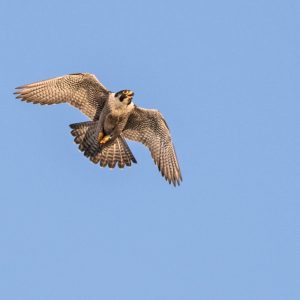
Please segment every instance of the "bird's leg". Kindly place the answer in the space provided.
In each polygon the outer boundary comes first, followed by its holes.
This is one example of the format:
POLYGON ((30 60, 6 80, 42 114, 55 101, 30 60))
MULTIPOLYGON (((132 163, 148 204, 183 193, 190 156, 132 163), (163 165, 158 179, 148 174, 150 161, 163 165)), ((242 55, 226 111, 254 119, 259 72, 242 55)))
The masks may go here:
POLYGON ((100 144, 104 144, 113 139, 117 138, 117 136, 119 136, 121 132, 119 127, 117 126, 108 134, 104 135, 100 141, 100 144))
POLYGON ((104 144, 108 142, 111 138, 111 135, 107 135, 102 131, 100 131, 98 135, 98 140, 99 144, 104 144))
POLYGON ((99 144, 102 144, 100 145, 107 143, 111 138, 111 136, 106 134, 104 131, 103 127, 99 124, 101 124, 100 121, 97 129, 99 130, 98 136, 97 136, 99 144))
POLYGON ((104 132, 102 131, 100 131, 98 135, 98 140, 101 145, 101 142, 104 136, 104 132))
POLYGON ((111 140, 112 137, 109 135, 104 135, 103 131, 102 133, 101 131, 99 134, 99 142, 100 144, 104 144, 108 142, 110 140, 111 140), (100 138, 101 136, 101 140, 100 138))
POLYGON ((119 118, 120 117, 116 117, 110 114, 108 114, 105 119, 104 123, 106 124, 106 129, 104 130, 103 126, 100 131, 98 137, 99 143, 102 145, 106 143, 111 140, 113 140, 121 133, 120 128, 120 126, 118 126, 119 118))
POLYGON ((109 133, 111 134, 103 134, 105 133, 100 132, 99 135, 99 142, 100 144, 104 144, 111 140, 111 139, 115 139, 116 137, 120 135, 121 132, 119 128, 117 127, 111 132, 109 133), (101 138, 100 140, 100 134, 102 133, 101 138))

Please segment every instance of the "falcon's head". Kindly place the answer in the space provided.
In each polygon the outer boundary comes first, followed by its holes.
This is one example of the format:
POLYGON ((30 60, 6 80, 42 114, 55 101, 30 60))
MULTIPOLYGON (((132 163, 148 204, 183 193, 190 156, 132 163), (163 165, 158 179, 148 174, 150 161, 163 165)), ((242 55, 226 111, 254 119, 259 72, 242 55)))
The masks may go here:
POLYGON ((128 105, 130 104, 134 95, 134 92, 130 90, 122 90, 118 92, 115 95, 115 97, 119 99, 119 101, 124 103, 128 105))

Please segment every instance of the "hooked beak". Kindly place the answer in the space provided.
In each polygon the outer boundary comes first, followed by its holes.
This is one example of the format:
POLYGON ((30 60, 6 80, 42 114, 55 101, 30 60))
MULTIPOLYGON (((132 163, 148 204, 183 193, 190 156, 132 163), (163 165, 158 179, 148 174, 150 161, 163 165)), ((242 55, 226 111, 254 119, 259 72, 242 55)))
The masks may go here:
POLYGON ((126 97, 128 102, 128 106, 132 101, 132 99, 134 95, 134 92, 130 90, 126 91, 126 97))
POLYGON ((132 98, 134 96, 134 92, 129 90, 126 94, 129 98, 132 98))

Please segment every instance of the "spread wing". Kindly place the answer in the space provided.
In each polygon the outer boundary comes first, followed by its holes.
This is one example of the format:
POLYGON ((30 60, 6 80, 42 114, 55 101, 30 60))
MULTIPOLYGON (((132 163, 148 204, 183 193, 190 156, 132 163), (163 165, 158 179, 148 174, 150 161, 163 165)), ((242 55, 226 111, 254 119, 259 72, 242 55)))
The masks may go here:
POLYGON ((18 87, 16 89, 17 98, 27 102, 38 103, 43 105, 48 104, 68 103, 77 108, 91 119, 93 120, 99 117, 101 111, 108 97, 109 92, 98 80, 93 74, 85 73, 77 73, 33 83, 18 87))
POLYGON ((161 173, 169 183, 173 183, 174 186, 179 185, 182 178, 180 169, 173 144, 171 138, 169 129, 164 119, 159 111, 135 107, 135 108, 129 118, 126 126, 123 132, 123 137, 136 141, 141 142, 148 147, 154 160, 155 164, 157 164, 161 173))

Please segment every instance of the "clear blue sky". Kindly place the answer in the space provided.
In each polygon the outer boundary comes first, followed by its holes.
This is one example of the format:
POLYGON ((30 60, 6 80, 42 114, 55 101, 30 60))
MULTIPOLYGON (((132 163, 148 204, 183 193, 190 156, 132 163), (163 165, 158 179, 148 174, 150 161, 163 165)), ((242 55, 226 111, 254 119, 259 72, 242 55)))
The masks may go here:
POLYGON ((7 300, 99 299, 112 300, 191 300, 208 299, 253 300, 300 299, 300 183, 300 76, 299 1, 220 1, 46 1, 5 1, 0 1, 0 44, 1 49, 0 96, 1 124, 0 277, 0 298, 7 300), (90 163, 77 149, 69 132, 68 124, 87 120, 80 112, 66 105, 48 107, 36 106, 16 101, 12 93, 18 85, 75 72, 92 72, 111 90, 131 89, 135 91, 135 103, 140 106, 160 109, 169 124, 183 173, 183 184, 178 188, 170 187, 160 176, 146 148, 136 143, 130 144, 139 164, 123 170, 102 169, 90 163))

